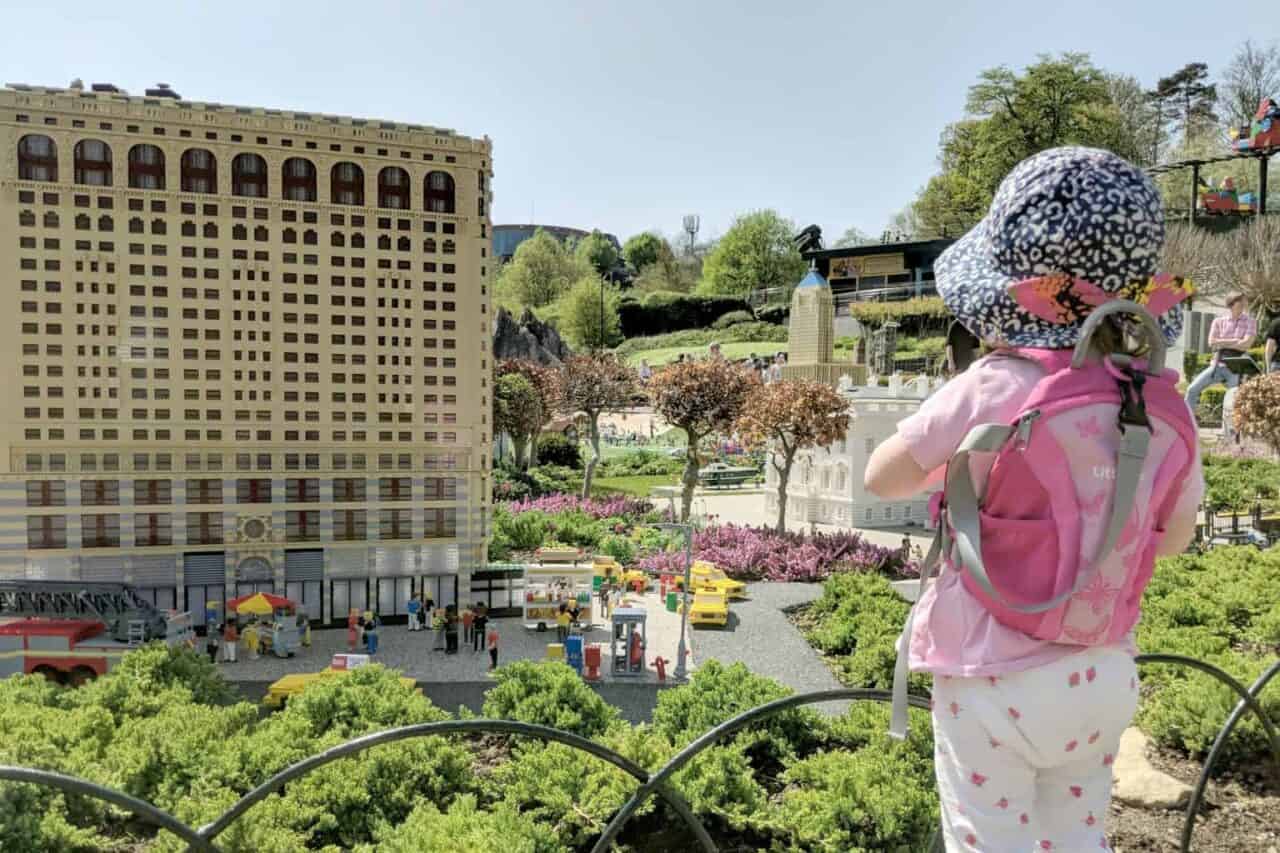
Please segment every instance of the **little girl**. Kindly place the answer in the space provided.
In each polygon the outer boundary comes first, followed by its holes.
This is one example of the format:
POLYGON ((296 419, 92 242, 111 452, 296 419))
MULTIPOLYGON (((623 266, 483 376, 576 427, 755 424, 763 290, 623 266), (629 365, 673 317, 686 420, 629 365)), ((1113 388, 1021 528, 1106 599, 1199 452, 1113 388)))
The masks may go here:
MULTIPOLYGON (((911 670, 932 673, 936 771, 947 851, 1110 851, 1105 835, 1114 760, 1121 734, 1136 711, 1138 685, 1132 637, 1113 645, 1064 645, 1041 640, 1001 623, 962 585, 959 572, 950 563, 917 604, 908 648, 911 670)), ((1019 164, 1001 184, 986 219, 938 258, 935 269, 939 293, 961 324, 998 350, 946 384, 874 451, 864 475, 867 489, 885 499, 905 499, 940 481, 948 460, 974 425, 1012 422, 1044 373, 1037 363, 1001 354, 1002 347, 1065 349, 1076 345, 1087 309, 1079 302, 1062 305, 1053 322, 1022 307, 1010 287, 1031 278, 1060 275, 1089 282, 1115 298, 1153 275, 1164 237, 1163 211, 1158 191, 1144 173, 1109 152, 1078 147, 1045 151, 1019 164)), ((1199 459, 1194 458, 1156 551, 1163 555, 1182 553, 1194 535, 1196 510, 1204 489, 1199 459)), ((1182 330, 1181 308, 1174 306, 1156 318, 1168 342, 1182 330)), ((1124 347, 1120 325, 1111 325, 1095 358, 1124 347)))

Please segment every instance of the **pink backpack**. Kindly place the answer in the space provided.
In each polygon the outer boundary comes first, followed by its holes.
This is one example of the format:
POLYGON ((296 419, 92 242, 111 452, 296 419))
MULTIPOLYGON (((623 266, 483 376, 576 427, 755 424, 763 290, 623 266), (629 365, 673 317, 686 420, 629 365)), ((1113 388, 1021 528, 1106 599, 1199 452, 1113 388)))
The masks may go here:
MULTIPOLYGON (((961 573, 961 583, 999 622, 1046 641, 1086 646, 1110 644, 1125 638, 1138 618, 1141 596, 1152 574, 1157 545, 1195 458, 1197 431, 1190 410, 1176 390, 1177 372, 1163 369, 1165 342, 1151 314, 1135 303, 1117 300, 1097 308, 1085 324, 1075 351, 1015 349, 1006 356, 1035 361, 1046 372, 1011 424, 981 424, 970 431, 948 463, 938 520, 938 535, 921 568, 921 595, 943 556, 961 573), (1091 336, 1106 315, 1120 312, 1137 316, 1152 345, 1147 365, 1116 354, 1101 361, 1086 361, 1091 336), (974 454, 995 455, 989 464, 980 465, 974 454)), ((895 673, 893 734, 906 734, 907 652, 912 619, 908 616, 895 673)))

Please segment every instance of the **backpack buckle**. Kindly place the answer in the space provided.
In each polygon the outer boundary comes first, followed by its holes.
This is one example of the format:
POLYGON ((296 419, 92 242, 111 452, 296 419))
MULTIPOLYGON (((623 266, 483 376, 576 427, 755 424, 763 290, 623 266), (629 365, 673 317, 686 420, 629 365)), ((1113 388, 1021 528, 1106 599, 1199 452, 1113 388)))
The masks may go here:
POLYGON ((1126 380, 1117 380, 1121 397, 1121 404, 1119 414, 1119 427, 1122 434, 1127 426, 1142 427, 1150 430, 1152 426, 1146 411, 1143 389, 1145 378, 1143 374, 1127 367, 1123 369, 1126 376, 1126 380))

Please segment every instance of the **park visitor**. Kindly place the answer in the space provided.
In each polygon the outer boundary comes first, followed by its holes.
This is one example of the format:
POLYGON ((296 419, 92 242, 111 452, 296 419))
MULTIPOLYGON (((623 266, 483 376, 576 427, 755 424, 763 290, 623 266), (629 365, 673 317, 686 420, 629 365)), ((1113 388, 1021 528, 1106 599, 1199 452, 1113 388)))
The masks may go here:
POLYGON ((647 359, 642 359, 638 372, 639 377, 642 382, 647 382, 652 378, 653 372, 651 367, 647 361, 647 359))
POLYGON ((376 614, 369 613, 367 617, 365 630, 366 644, 367 650, 370 655, 376 655, 378 646, 378 629, 380 626, 380 621, 376 614))
POLYGON ((904 499, 947 477, 945 531, 975 548, 939 546, 945 562, 938 580, 923 592, 904 631, 898 672, 905 687, 905 666, 932 674, 935 763, 947 851, 1112 850, 1105 835, 1112 788, 1112 767, 1122 732, 1130 724, 1139 699, 1132 626, 1154 556, 1181 553, 1195 534, 1195 511, 1204 489, 1193 420, 1170 375, 1136 378, 1123 368, 1133 348, 1128 322, 1109 312, 1099 318, 1080 372, 1069 368, 1072 350, 1093 307, 1118 297, 1146 305, 1166 342, 1176 341, 1184 320, 1178 302, 1191 288, 1176 278, 1152 276, 1165 237, 1161 197, 1148 176, 1110 152, 1074 147, 1043 151, 1015 167, 1001 184, 985 219, 935 262, 938 290, 949 310, 984 340, 998 345, 898 424, 897 432, 875 450, 865 473, 866 488, 886 499, 904 499), (1124 434, 1117 422, 1104 423, 1097 404, 1080 408, 1054 396, 1054 382, 1090 382, 1109 391, 1106 421, 1118 401, 1117 386, 1128 401, 1124 434), (999 452, 989 478, 957 451, 990 450, 982 435, 996 436, 999 452), (1021 581, 1021 602, 1010 605, 997 590, 1021 581), (1116 447, 1150 442, 1150 451, 1120 458, 1116 447), (1063 465, 1035 467, 1041 453, 1056 451, 1063 465), (1053 492, 1039 478, 1059 477, 1064 488, 1053 492), (1149 416, 1164 428, 1134 425, 1149 416), (1143 477, 1168 464, 1170 473, 1143 477))
POLYGON ((206 631, 206 650, 210 658, 210 662, 216 664, 219 639, 220 628, 212 619, 208 624, 206 631))
POLYGON ((408 616, 408 630, 411 632, 419 630, 419 619, 421 603, 416 595, 412 595, 407 603, 406 608, 408 616))
POLYGON ((1247 313, 1247 299, 1244 294, 1236 292, 1229 295, 1226 302, 1231 314, 1216 318, 1211 326, 1208 343, 1213 355, 1210 365, 1192 380, 1187 390, 1186 399, 1193 412, 1197 410, 1201 394, 1204 389, 1216 383, 1225 383, 1228 389, 1238 387, 1240 377, 1231 363, 1232 359, 1244 358, 1257 333, 1256 321, 1247 313))
POLYGON ((228 619, 225 624, 223 635, 223 656, 224 662, 235 663, 236 659, 237 646, 239 639, 237 625, 235 619, 228 619))
POLYGON ((461 620, 463 628, 463 642, 468 644, 472 643, 472 634, 475 616, 474 609, 469 605, 463 609, 461 616, 461 620))
POLYGON ((1271 323, 1266 332, 1264 354, 1264 372, 1280 372, 1280 316, 1277 316, 1271 323))
POLYGON ((496 625, 490 625, 487 636, 487 643, 490 660, 489 670, 491 671, 497 668, 499 644, 499 634, 496 625))
POLYGON ((557 625, 557 635, 559 643, 564 643, 567 639, 571 622, 571 618, 568 611, 567 603, 561 602, 559 606, 556 619, 557 625))
POLYGON ((475 619, 472 630, 472 646, 473 652, 482 650, 484 647, 486 628, 488 619, 487 606, 484 602, 478 602, 475 606, 475 619))

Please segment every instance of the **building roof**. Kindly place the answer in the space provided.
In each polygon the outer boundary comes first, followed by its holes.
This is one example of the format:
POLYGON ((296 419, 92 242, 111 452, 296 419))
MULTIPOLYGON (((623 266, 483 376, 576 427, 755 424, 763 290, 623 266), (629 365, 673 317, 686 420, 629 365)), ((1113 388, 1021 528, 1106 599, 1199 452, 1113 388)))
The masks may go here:
MULTIPOLYGON (((180 112, 226 113, 232 115, 267 117, 296 122, 309 122, 385 131, 415 132, 480 144, 486 148, 489 141, 486 136, 479 139, 462 135, 451 129, 427 125, 317 113, 246 106, 227 105, 211 102, 190 101, 179 97, 169 88, 148 90, 149 96, 132 95, 110 84, 96 84, 83 88, 64 88, 15 83, 5 83, 4 89, 30 96, 46 95, 67 97, 87 101, 101 101, 151 109, 165 108, 180 112)), ((157 116, 152 118, 163 121, 165 117, 157 116)))
POLYGON ((797 288, 817 287, 824 288, 828 288, 828 283, 818 271, 814 268, 810 268, 803 279, 797 284, 797 288))
POLYGON ((107 628, 101 621, 90 620, 27 618, 0 624, 0 635, 22 635, 61 636, 72 642, 77 642, 100 633, 107 628))

